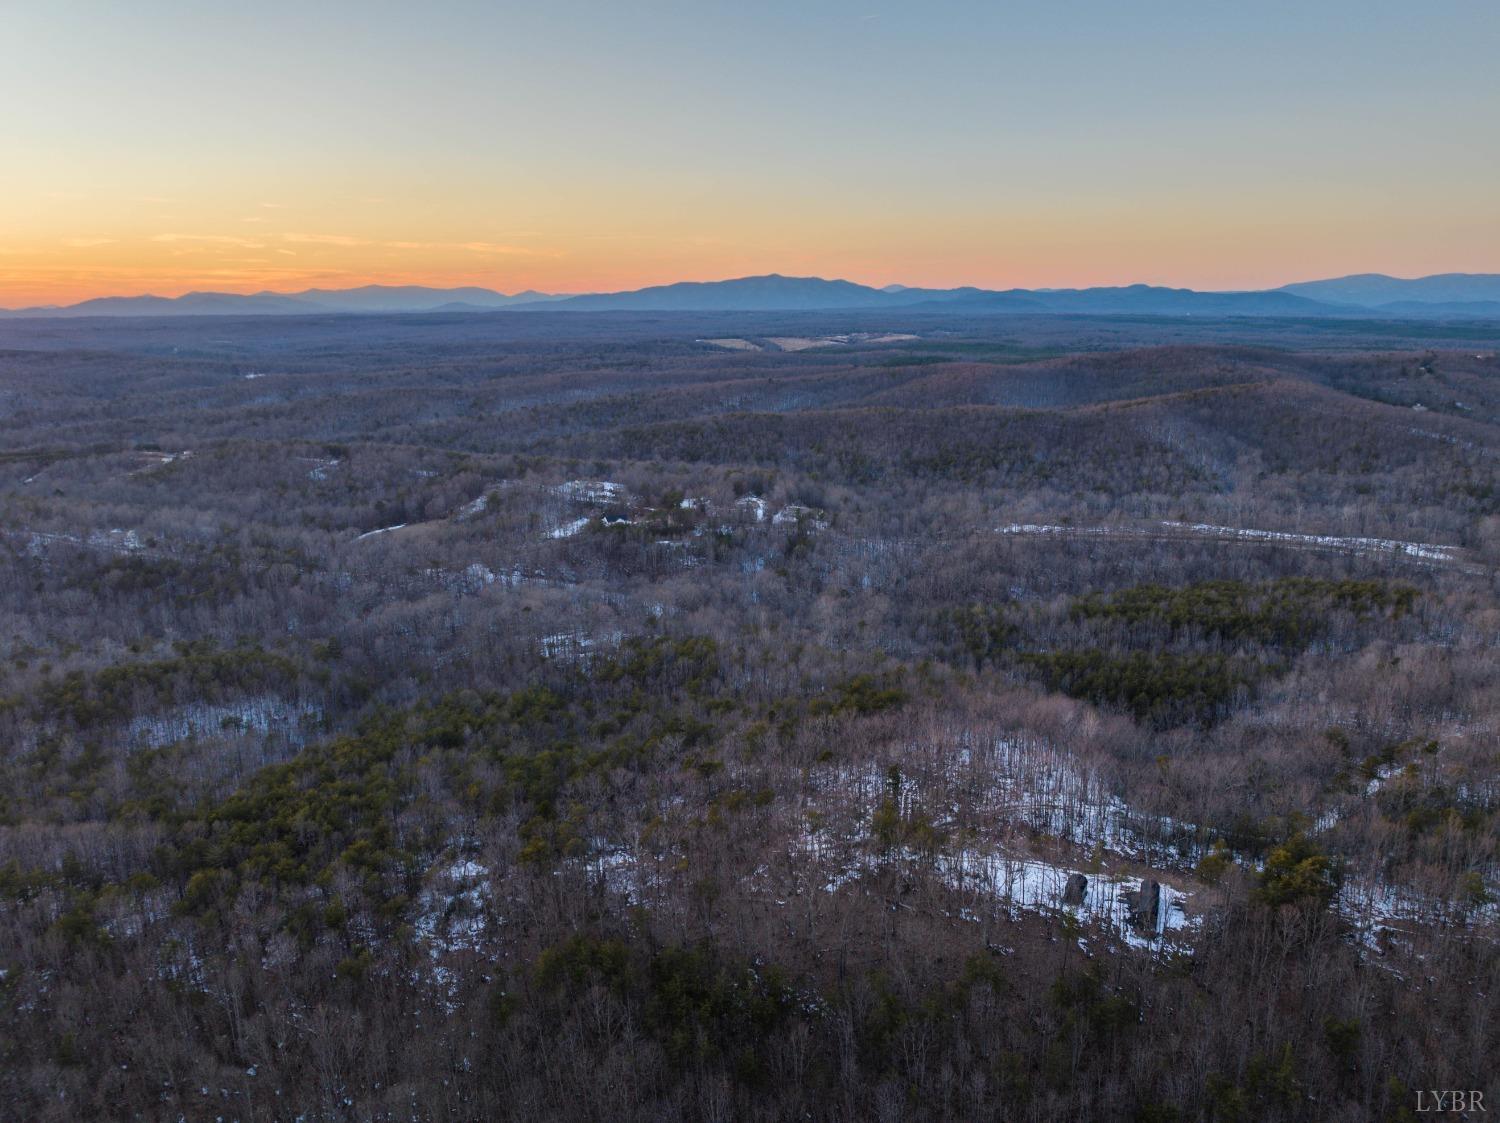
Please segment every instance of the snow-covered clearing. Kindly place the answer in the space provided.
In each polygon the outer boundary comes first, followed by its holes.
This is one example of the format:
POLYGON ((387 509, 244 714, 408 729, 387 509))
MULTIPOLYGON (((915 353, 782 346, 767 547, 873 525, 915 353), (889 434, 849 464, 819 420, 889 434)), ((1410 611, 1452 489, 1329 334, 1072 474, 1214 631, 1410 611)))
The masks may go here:
MULTIPOLYGON (((983 745, 951 744, 913 753, 895 773, 871 760, 817 768, 781 859, 759 867, 745 879, 747 886, 781 903, 799 894, 872 890, 892 870, 904 881, 923 878, 964 898, 961 915, 971 915, 985 902, 1017 920, 1023 915, 1069 915, 1128 948, 1188 952, 1201 919, 1186 912, 1187 894, 1177 887, 1197 854, 1162 842, 1163 836, 1190 829, 1165 818, 1138 813, 1108 791, 1098 774, 1060 749, 1001 738, 983 745), (872 812, 886 798, 893 798, 900 816, 927 813, 945 840, 934 853, 919 853, 904 845, 882 848, 871 833, 872 812), (1154 919, 1136 898, 1147 881, 1160 886, 1154 919), (1071 878, 1075 880, 1074 904, 1063 900, 1071 878), (1068 865, 1070 851, 1082 864, 1068 865)), ((675 856, 597 840, 588 867, 604 884, 640 904, 671 878, 675 856)))
POLYGON ((937 866, 950 886, 996 898, 1009 907, 1013 916, 1020 911, 1039 913, 1061 912, 1087 923, 1097 923, 1132 948, 1169 950, 1190 953, 1189 931, 1201 925, 1201 918, 1187 916, 1184 905, 1189 895, 1160 882, 1160 900, 1154 924, 1145 927, 1137 922, 1133 896, 1142 890, 1143 878, 1093 874, 1035 859, 994 854, 940 859, 937 866), (1081 905, 1065 904, 1063 900, 1069 879, 1078 874, 1088 879, 1081 905))
POLYGON ((376 536, 402 529, 409 524, 403 523, 365 532, 357 536, 355 541, 361 541, 376 536))
POLYGON ((557 486, 556 493, 569 500, 599 504, 608 504, 623 501, 626 496, 626 490, 623 485, 609 481, 571 480, 557 486))
POLYGON ((1042 536, 1048 535, 1061 536, 1084 536, 1121 537, 1144 536, 1137 528, 1109 526, 1082 527, 1069 525, 1037 524, 1012 524, 996 528, 996 533, 1003 535, 1042 536))
POLYGON ((547 537, 553 539, 561 539, 573 537, 585 529, 592 520, 588 517, 582 517, 553 528, 547 533, 547 537))
POLYGON ((736 351, 763 351, 763 346, 741 338, 709 338, 694 340, 700 344, 711 345, 722 349, 736 351))
POLYGON ((755 496, 746 496, 737 501, 737 506, 750 511, 756 522, 762 522, 767 518, 768 504, 765 499, 755 496))
POLYGON ((1142 526, 1116 525, 1077 526, 1069 525, 1019 523, 996 527, 996 533, 1008 536, 1091 537, 1131 540, 1153 540, 1185 535, 1210 539, 1263 543, 1305 548, 1334 550, 1368 555, 1391 554, 1429 561, 1452 562, 1458 560, 1459 547, 1446 545, 1367 537, 1319 535, 1164 520, 1159 523, 1142 526))
POLYGON ((918 340, 918 335, 907 333, 877 332, 854 332, 818 337, 768 337, 768 341, 784 352, 798 352, 811 349, 864 344, 885 344, 918 340))
POLYGON ((1221 536, 1251 541, 1282 543, 1347 550, 1361 553, 1392 552, 1431 560, 1452 561, 1457 547, 1443 545, 1364 537, 1346 537, 1322 535, 1313 535, 1245 528, 1236 528, 1197 523, 1191 524, 1164 520, 1163 526, 1202 535, 1221 536))
POLYGON ((841 346, 840 341, 823 338, 795 337, 768 337, 770 343, 774 344, 780 351, 793 353, 811 349, 828 347, 841 346))

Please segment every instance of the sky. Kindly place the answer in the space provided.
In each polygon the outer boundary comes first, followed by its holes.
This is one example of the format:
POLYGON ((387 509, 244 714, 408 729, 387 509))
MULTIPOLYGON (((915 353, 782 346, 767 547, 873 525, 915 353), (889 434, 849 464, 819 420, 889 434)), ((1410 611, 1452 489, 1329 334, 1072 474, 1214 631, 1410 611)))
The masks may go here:
POLYGON ((1254 288, 1357 272, 1500 272, 1500 5, 1491 0, 1236 0, 1039 0, 1011 2, 532 0, 528 3, 358 0, 0 0, 0 306, 65 303, 103 294, 282 291, 380 282, 582 293, 771 272, 928 286, 1053 287, 1144 282, 1210 289, 1254 288))

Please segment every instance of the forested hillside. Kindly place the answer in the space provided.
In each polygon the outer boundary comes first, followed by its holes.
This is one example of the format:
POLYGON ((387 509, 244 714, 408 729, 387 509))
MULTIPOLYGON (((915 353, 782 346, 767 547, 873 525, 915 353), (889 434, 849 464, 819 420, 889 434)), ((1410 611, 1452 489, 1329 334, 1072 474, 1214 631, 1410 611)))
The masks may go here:
POLYGON ((4 321, 0 338, 0 1097, 11 1119, 866 1119, 1407 1120, 1418 1089, 1493 1088, 1500 967, 1500 332, 1481 324, 898 316, 879 311, 842 314, 625 314, 4 321))

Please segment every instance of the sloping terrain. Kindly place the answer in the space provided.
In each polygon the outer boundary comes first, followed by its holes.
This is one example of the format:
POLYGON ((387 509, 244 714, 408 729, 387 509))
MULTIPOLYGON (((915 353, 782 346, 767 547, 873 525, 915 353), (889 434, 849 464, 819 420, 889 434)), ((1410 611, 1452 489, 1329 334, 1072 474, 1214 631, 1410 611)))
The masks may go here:
POLYGON ((18 1117, 281 1118, 292 1103, 309 1118, 917 1118, 1368 1119, 1405 1107, 1411 1087, 1458 1087, 1500 1049, 1487 998, 1500 983, 1496 626, 1500 626, 1500 341, 1477 326, 908 316, 853 314, 474 316, 42 322, 0 324, 0 1094, 18 1117))

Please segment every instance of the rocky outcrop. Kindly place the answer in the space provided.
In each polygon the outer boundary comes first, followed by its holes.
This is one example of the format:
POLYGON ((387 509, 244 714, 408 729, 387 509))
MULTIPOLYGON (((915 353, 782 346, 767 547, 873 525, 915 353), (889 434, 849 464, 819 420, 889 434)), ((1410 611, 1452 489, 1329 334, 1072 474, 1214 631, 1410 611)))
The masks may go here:
POLYGON ((1084 903, 1089 879, 1084 875, 1076 872, 1069 875, 1063 892, 1062 901, 1063 905, 1080 906, 1084 903))
POLYGON ((1149 879, 1143 881, 1138 891, 1126 895, 1126 899, 1131 911, 1131 920, 1135 927, 1144 932, 1153 934, 1159 932, 1161 927, 1161 906, 1162 896, 1160 883, 1149 879))

